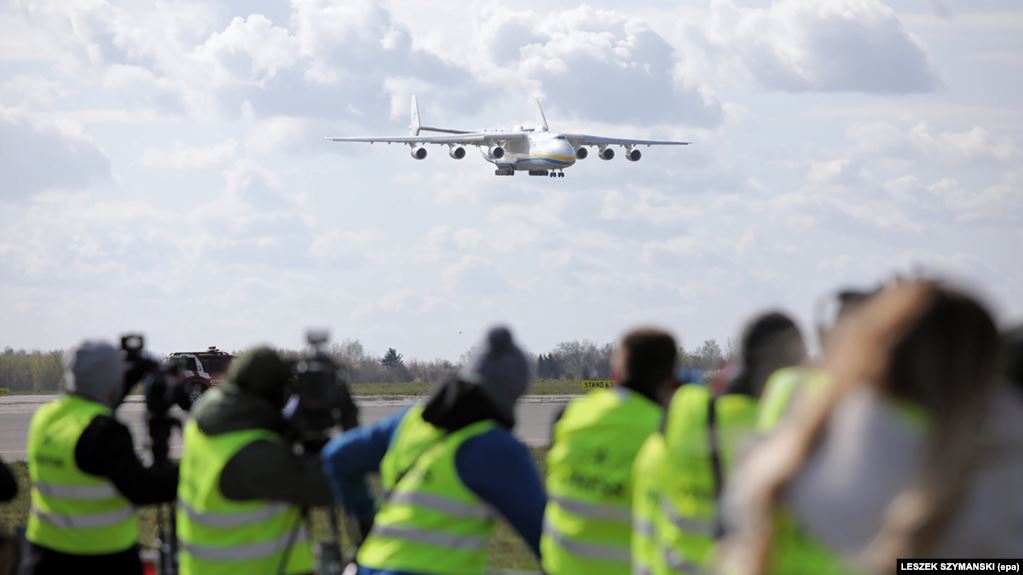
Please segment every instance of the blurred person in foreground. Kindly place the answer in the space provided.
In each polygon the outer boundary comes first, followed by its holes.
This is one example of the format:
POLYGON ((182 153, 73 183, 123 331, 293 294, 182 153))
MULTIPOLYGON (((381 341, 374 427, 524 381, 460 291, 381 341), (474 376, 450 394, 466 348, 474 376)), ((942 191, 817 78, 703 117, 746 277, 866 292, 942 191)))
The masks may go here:
POLYGON ((16 478, 10 469, 0 457, 0 503, 11 501, 17 496, 18 490, 18 486, 16 478))
POLYGON ((1003 342, 1005 373, 1006 378, 1014 385, 1019 393, 1023 394, 1023 325, 1019 325, 1005 333, 1003 337, 1003 342))
POLYGON ((794 321, 783 313, 772 311, 755 316, 743 330, 737 367, 723 394, 717 395, 706 385, 684 385, 674 395, 671 401, 664 430, 650 435, 638 455, 634 471, 635 489, 633 511, 633 570, 634 574, 696 573, 709 563, 716 538, 720 535, 718 501, 740 447, 754 433, 758 401, 770 376, 779 370, 802 364, 807 356, 803 338, 794 321))
POLYGON ((828 388, 810 401, 800 403, 788 422, 737 470, 733 493, 728 495, 730 524, 735 530, 723 549, 724 570, 731 573, 895 573, 897 557, 1010 557, 1019 554, 1023 533, 1023 509, 1006 503, 1017 498, 1023 453, 1023 412, 1018 402, 1001 400, 1007 390, 997 373, 998 336, 993 320, 984 307, 968 295, 929 281, 896 282, 874 297, 836 332, 827 355, 828 388))
POLYGON ((28 546, 21 572, 27 575, 75 573, 143 573, 138 548, 139 527, 134 507, 174 501, 178 479, 178 466, 147 467, 137 458, 129 428, 116 419, 114 413, 135 381, 125 381, 127 368, 123 351, 106 342, 86 341, 65 355, 65 394, 36 410, 28 432, 28 465, 31 482, 31 506, 27 530, 28 546))
MULTIPOLYGON (((19 562, 17 542, 6 526, 0 525, 0 574, 6 575, 14 572, 19 562)), ((17 478, 0 457, 0 504, 13 500, 17 496, 18 490, 17 478)))
POLYGON ((292 430, 281 413, 289 394, 291 366, 271 348, 257 347, 236 358, 229 368, 228 379, 206 393, 192 408, 192 419, 184 427, 176 529, 180 545, 180 571, 181 575, 227 573, 310 573, 314 571, 313 558, 300 507, 333 505, 332 493, 318 461, 295 454, 292 430))
POLYGON ((357 428, 331 440, 321 454, 339 503, 358 521, 362 533, 369 533, 356 555, 360 574, 410 574, 483 575, 488 562, 488 544, 495 526, 496 512, 506 519, 533 552, 538 555, 542 516, 546 500, 538 471, 527 448, 511 434, 515 423, 515 405, 531 386, 531 369, 528 358, 516 345, 508 328, 491 328, 482 346, 459 377, 440 386, 428 400, 368 427, 357 428), (379 472, 383 494, 377 511, 366 485, 366 475, 379 472))
MULTIPOLYGON (((757 421, 757 430, 762 433, 770 432, 779 425, 797 400, 806 393, 814 393, 824 388, 827 383, 827 378, 818 361, 811 363, 808 359, 804 362, 779 369, 770 376, 766 383, 759 403, 757 421)), ((863 291, 851 289, 842 289, 820 300, 817 310, 817 337, 822 349, 827 349, 829 340, 840 324, 864 304, 877 291, 863 291)))
POLYGON ((543 570, 550 575, 585 574, 610 575, 629 573, 631 568, 633 481, 632 468, 641 446, 661 425, 665 408, 677 386, 675 377, 678 348, 672 335, 658 329, 646 328, 632 331, 624 336, 612 360, 613 388, 596 390, 570 402, 554 426, 552 445, 547 457, 549 503, 545 512, 543 537, 541 545, 543 570))

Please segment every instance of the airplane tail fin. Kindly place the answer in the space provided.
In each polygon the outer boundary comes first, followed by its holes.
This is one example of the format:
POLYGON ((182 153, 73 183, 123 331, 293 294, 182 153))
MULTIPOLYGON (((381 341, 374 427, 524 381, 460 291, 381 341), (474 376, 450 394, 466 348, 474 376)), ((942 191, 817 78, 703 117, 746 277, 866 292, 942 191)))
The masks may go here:
POLYGON ((411 97, 411 121, 409 127, 410 135, 414 136, 418 136, 422 128, 416 96, 414 93, 411 97))
POLYGON ((541 105, 539 97, 535 98, 537 106, 538 111, 542 126, 542 129, 545 133, 549 129, 545 115, 541 105))

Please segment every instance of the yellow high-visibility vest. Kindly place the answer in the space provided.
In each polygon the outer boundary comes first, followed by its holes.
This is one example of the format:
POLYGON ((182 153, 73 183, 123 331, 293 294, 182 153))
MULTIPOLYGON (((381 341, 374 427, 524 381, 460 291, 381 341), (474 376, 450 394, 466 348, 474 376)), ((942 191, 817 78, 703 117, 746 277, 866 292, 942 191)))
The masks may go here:
POLYGON ((176 520, 180 551, 180 575, 230 575, 240 573, 275 573, 287 552, 287 561, 284 574, 310 573, 313 569, 313 557, 299 508, 293 504, 265 500, 233 501, 224 496, 219 487, 221 474, 226 464, 243 448, 256 440, 283 441, 280 436, 267 430, 251 429, 215 435, 205 435, 194 421, 190 421, 184 428, 176 520))
POLYGON ((631 572, 632 509, 633 495, 633 464, 642 445, 659 427, 663 414, 661 406, 641 395, 621 387, 594 391, 570 403, 555 426, 552 446, 547 457, 547 485, 549 500, 546 508, 541 546, 542 567, 548 575, 586 574, 591 575, 614 575, 631 572))
POLYGON ((712 400, 712 392, 703 386, 687 385, 677 391, 669 407, 665 429, 665 458, 661 484, 662 494, 656 526, 656 538, 670 572, 692 574, 700 571, 712 561, 718 516, 717 495, 725 474, 732 469, 738 446, 754 432, 757 409, 756 401, 749 396, 736 394, 722 395, 713 401, 715 423, 713 436, 710 423, 712 400), (717 458, 719 477, 715 471, 714 456, 717 458))
POLYGON ((138 523, 132 504, 119 493, 108 479, 86 473, 76 465, 75 448, 81 435, 95 417, 102 415, 112 416, 112 410, 105 405, 74 395, 66 395, 39 408, 31 420, 28 437, 28 462, 31 481, 31 505, 26 537, 34 544, 68 554, 79 555, 109 554, 124 551, 132 547, 138 540, 138 523))
POLYGON ((466 441, 493 429, 496 425, 492 420, 480 421, 448 434, 422 419, 423 405, 417 405, 410 409, 400 422, 391 446, 381 463, 381 483, 387 493, 375 518, 373 528, 360 548, 358 558, 360 565, 379 570, 452 575, 481 575, 485 572, 488 558, 487 545, 495 525, 494 511, 463 483, 457 472, 455 460, 458 449, 466 441))

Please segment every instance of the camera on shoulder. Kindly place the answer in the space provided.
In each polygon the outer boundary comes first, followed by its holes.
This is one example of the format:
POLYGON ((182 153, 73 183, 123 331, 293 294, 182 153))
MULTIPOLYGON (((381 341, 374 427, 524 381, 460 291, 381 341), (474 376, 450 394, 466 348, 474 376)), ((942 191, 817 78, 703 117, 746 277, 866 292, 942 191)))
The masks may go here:
POLYGON ((358 411, 346 382, 342 376, 339 367, 326 351, 329 334, 323 330, 309 330, 306 335, 309 350, 292 364, 293 376, 293 391, 284 408, 285 418, 290 424, 307 453, 317 453, 330 437, 331 430, 339 425, 344 431, 358 426, 358 411))

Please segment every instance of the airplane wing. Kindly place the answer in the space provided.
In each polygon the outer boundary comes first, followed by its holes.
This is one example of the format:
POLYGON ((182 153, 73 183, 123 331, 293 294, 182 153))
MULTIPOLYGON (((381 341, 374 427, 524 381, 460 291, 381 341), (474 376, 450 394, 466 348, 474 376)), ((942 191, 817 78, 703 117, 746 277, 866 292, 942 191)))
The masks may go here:
POLYGON ((346 142, 417 144, 475 145, 491 145, 524 139, 528 136, 522 132, 477 132, 452 135, 430 136, 382 137, 325 137, 327 141, 346 142))
POLYGON ((661 140, 653 140, 633 139, 615 138, 582 134, 563 134, 566 139, 575 147, 591 145, 603 146, 612 145, 635 146, 674 145, 688 145, 692 142, 661 140))

